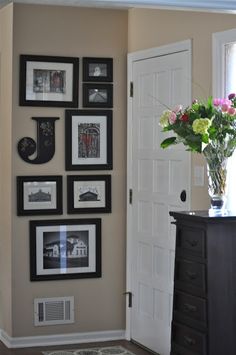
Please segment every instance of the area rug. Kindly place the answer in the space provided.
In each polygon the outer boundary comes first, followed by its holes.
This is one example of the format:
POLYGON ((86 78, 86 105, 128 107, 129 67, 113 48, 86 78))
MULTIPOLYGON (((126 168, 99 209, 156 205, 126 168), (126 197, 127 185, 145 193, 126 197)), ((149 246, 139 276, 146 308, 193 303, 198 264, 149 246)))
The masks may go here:
POLYGON ((75 349, 61 350, 57 350, 42 352, 43 355, 135 355, 134 353, 129 351, 121 346, 112 346, 108 347, 99 347, 80 349, 75 349))

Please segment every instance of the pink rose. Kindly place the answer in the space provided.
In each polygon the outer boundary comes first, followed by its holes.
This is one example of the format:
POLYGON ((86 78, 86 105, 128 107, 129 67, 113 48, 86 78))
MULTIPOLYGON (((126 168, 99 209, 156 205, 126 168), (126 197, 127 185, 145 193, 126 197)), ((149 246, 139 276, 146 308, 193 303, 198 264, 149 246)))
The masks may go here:
POLYGON ((231 106, 228 110, 228 114, 232 116, 234 116, 236 113, 236 108, 232 107, 231 106))
POLYGON ((231 108, 230 107, 227 103, 223 103, 221 106, 222 113, 223 112, 229 112, 227 111, 231 108))
POLYGON ((180 112, 182 110, 183 106, 182 105, 178 105, 174 108, 173 112, 176 113, 180 112))
POLYGON ((172 111, 169 117, 169 122, 170 124, 174 124, 176 121, 176 113, 172 111))
POLYGON ((219 106, 222 104, 222 99, 216 98, 212 100, 214 101, 213 102, 214 106, 218 107, 219 106))

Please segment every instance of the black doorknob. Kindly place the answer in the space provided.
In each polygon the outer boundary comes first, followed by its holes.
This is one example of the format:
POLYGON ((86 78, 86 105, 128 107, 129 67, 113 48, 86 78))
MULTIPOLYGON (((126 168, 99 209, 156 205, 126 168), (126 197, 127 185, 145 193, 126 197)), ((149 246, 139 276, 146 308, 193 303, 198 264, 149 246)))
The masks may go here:
POLYGON ((187 194, 186 196, 186 192, 187 191, 183 190, 180 195, 180 198, 182 202, 185 202, 186 200, 187 194))

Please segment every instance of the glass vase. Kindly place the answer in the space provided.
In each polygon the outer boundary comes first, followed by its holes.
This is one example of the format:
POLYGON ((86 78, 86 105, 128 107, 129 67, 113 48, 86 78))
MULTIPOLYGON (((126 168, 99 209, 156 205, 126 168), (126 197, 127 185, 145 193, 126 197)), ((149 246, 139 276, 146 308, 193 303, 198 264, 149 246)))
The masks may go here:
POLYGON ((228 158, 224 156, 223 151, 219 149, 215 150, 209 147, 206 152, 204 149, 203 153, 206 159, 207 164, 208 186, 208 192, 210 197, 211 203, 211 209, 216 211, 220 211, 224 210, 226 202, 226 192, 227 170, 227 164, 228 158))

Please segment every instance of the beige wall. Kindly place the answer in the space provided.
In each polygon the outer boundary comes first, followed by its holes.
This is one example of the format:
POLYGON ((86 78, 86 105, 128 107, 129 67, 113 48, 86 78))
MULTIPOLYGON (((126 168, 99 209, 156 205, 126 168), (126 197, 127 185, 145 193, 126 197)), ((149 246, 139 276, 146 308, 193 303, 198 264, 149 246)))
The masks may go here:
MULTIPOLYGON (((227 14, 204 13, 183 11, 172 11, 147 9, 133 9, 129 11, 129 29, 128 48, 129 52, 155 47, 189 39, 192 39, 192 48, 193 52, 192 65, 193 84, 192 89, 193 98, 205 98, 212 93, 212 33, 222 31, 236 27, 236 16, 227 14)), ((192 209, 202 209, 210 207, 206 191, 208 187, 195 187, 192 182, 192 209)), ((192 171, 195 165, 203 165, 204 161, 200 155, 194 154, 192 157, 192 171)))
MULTIPOLYGON (((124 329, 125 325, 125 306, 123 292, 125 288, 125 214, 126 148, 126 53, 148 48, 162 45, 191 38, 193 42, 193 83, 193 97, 203 97, 211 93, 211 33, 236 27, 235 15, 223 15, 192 12, 148 10, 129 10, 129 31, 128 27, 128 13, 125 11, 63 7, 37 6, 17 4, 6 7, 0 11, 1 94, 0 117, 0 152, 1 188, 0 223, 1 227, 0 242, 0 270, 4 269, 4 273, 0 272, 0 327, 15 337, 48 334, 124 329), (105 173, 112 173, 112 214, 94 215, 66 215, 66 175, 80 172, 65 172, 64 139, 64 109, 58 108, 23 107, 18 106, 19 54, 30 54, 80 57, 80 90, 79 99, 81 108, 82 56, 114 57, 114 102, 113 117, 114 121, 113 154, 114 169, 105 173), (102 217, 102 279, 71 280, 44 282, 30 282, 29 257, 29 220, 71 218, 102 217), (16 188, 15 179, 17 175, 46 175, 59 174, 64 176, 63 196, 64 200, 64 216, 16 217, 16 188), (36 137, 36 125, 30 118, 34 116, 57 116, 61 118, 56 123, 56 153, 51 161, 42 165, 33 165, 25 163, 19 156, 16 149, 17 142, 24 136, 36 137), (70 296, 75 295, 75 310, 76 320, 75 324, 65 326, 33 327, 33 298, 41 297, 70 296), (12 43, 14 48, 13 57, 13 89, 12 86, 12 43), (12 23, 14 23, 13 40, 12 42, 12 23), (12 22, 12 9, 14 9, 14 19, 12 22)), ((206 188, 198 188, 193 186, 192 207, 197 209, 207 207, 206 188)), ((194 155, 192 165, 200 165, 204 163, 199 155, 194 155)))
POLYGON ((12 310, 11 306, 12 294, 12 272, 11 233, 11 221, 12 217, 11 210, 11 199, 12 191, 11 187, 12 161, 12 148, 11 144, 12 136, 12 124, 11 120, 12 116, 12 35, 13 13, 12 5, 9 5, 0 10, 0 173, 1 171, 0 181, 0 262, 0 328, 5 329, 10 335, 12 331, 12 310))
MULTIPOLYGON (((58 174, 63 175, 64 205, 64 216, 58 216, 16 217, 16 190, 14 181, 12 201, 13 223, 13 310, 13 336, 29 336, 45 334, 66 333, 125 329, 125 300, 122 294, 125 289, 125 219, 126 211, 125 207, 126 133, 126 68, 128 11, 119 11, 66 7, 19 5, 14 5, 14 52, 13 73, 14 77, 13 98, 13 138, 12 142, 13 156, 13 179, 18 175, 43 175, 58 174), (113 160, 114 166, 113 170, 104 172, 112 175, 112 214, 66 215, 66 174, 79 174, 78 170, 70 173, 65 171, 64 109, 59 108, 22 107, 18 106, 19 54, 29 54, 80 57, 80 84, 82 81, 82 56, 114 57, 114 74, 113 145, 114 149, 113 160), (36 220, 70 218, 86 218, 102 217, 102 278, 89 279, 39 282, 30 282, 29 257, 29 220, 36 220), (35 138, 36 130, 35 123, 31 120, 31 116, 55 116, 61 118, 56 123, 56 150, 55 155, 51 161, 42 165, 33 165, 25 163, 18 155, 16 149, 17 142, 24 136, 35 138), (33 300, 37 297, 55 297, 58 296, 75 296, 75 312, 76 322, 71 325, 63 326, 33 327, 33 300)), ((105 171, 93 171, 92 174, 101 174, 105 171)), ((82 109, 81 89, 80 85, 80 105, 82 109)), ((85 171, 81 174, 90 174, 85 171)))

